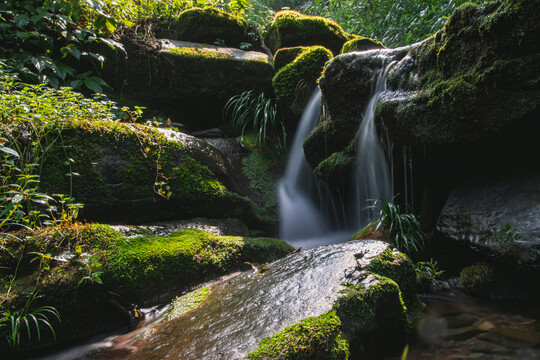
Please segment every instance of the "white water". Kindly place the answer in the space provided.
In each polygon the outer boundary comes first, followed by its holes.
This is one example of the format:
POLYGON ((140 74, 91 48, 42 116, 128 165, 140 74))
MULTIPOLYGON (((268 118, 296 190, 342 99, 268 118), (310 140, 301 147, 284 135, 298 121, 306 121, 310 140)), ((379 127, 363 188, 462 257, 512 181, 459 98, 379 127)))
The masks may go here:
POLYGON ((353 204, 353 210, 359 220, 359 224, 366 225, 377 216, 378 211, 370 206, 373 204, 373 200, 382 199, 387 201, 391 201, 393 196, 393 183, 392 178, 384 152, 380 144, 375 123, 375 112, 376 106, 380 97, 386 90, 386 77, 389 70, 395 62, 392 62, 383 69, 377 76, 375 87, 373 94, 363 113, 358 139, 357 156, 353 182, 356 186, 355 191, 355 200, 353 204))
POLYGON ((353 234, 369 223, 375 215, 368 205, 368 199, 380 199, 391 200, 393 194, 392 179, 384 154, 379 142, 374 121, 375 107, 380 96, 386 89, 385 77, 390 65, 378 74, 373 95, 365 109, 360 126, 357 164, 353 176, 353 189, 348 191, 331 189, 316 178, 304 155, 303 142, 320 120, 321 92, 317 89, 310 100, 301 119, 293 141, 285 173, 278 186, 278 193, 280 205, 280 237, 294 246, 308 248, 316 246, 346 241, 353 234))

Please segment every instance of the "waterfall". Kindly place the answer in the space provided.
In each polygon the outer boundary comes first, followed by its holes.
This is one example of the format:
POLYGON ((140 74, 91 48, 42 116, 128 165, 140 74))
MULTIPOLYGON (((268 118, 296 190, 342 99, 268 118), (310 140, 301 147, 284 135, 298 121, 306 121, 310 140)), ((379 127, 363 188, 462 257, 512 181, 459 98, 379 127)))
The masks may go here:
POLYGON ((388 71, 396 62, 391 62, 378 73, 373 94, 364 111, 360 125, 358 140, 356 164, 354 173, 353 183, 355 187, 354 196, 355 201, 351 204, 353 208, 353 212, 357 217, 359 226, 366 225, 377 216, 377 211, 369 206, 373 203, 371 200, 383 199, 387 201, 392 200, 393 192, 393 183, 392 178, 384 152, 380 144, 375 123, 375 112, 376 106, 380 97, 386 90, 386 79, 388 71))
POLYGON ((387 66, 378 74, 373 95, 363 113, 358 137, 359 141, 356 169, 353 174, 353 190, 332 189, 314 176, 313 172, 304 155, 303 142, 320 120, 321 92, 317 89, 312 96, 302 116, 292 144, 285 173, 278 186, 278 194, 280 206, 280 237, 294 246, 308 248, 315 246, 346 241, 352 235, 372 220, 374 213, 366 206, 369 199, 380 199, 391 200, 393 193, 392 180, 385 156, 379 142, 374 121, 375 107, 380 96, 386 89, 386 74, 390 66, 387 66))

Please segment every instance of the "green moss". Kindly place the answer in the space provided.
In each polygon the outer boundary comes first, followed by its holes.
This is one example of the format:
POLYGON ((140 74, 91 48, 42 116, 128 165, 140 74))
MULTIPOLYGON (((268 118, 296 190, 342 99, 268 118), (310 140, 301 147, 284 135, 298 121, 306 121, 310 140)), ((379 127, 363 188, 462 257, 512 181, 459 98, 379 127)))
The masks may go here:
POLYGON ((293 61, 278 71, 272 81, 277 102, 281 106, 286 109, 293 108, 298 101, 298 97, 297 90, 300 84, 304 92, 308 92, 307 96, 310 96, 309 91, 315 87, 325 65, 332 57, 331 52, 325 48, 320 46, 315 46, 306 49, 293 61))
POLYGON ((386 48, 380 41, 362 36, 358 36, 346 42, 343 46, 341 50, 341 54, 343 54, 355 51, 363 51, 377 49, 381 49, 386 48))
POLYGON ((471 294, 475 296, 487 296, 493 284, 494 276, 494 272, 492 267, 487 264, 483 263, 477 263, 463 269, 460 273, 460 282, 463 287, 471 294))
POLYGON ((192 42, 212 44, 217 40, 223 40, 226 45, 233 47, 239 47, 240 43, 247 40, 247 34, 248 24, 243 20, 229 13, 214 8, 208 7, 206 8, 194 8, 188 9, 180 13, 178 17, 172 21, 162 35, 167 38, 192 42))
POLYGON ((310 48, 309 47, 297 46, 299 47, 294 47, 282 48, 277 51, 274 56, 273 60, 274 66, 274 70, 276 73, 284 67, 292 62, 300 55, 310 48))
POLYGON ((271 212, 276 211, 277 209, 276 180, 277 181, 276 177, 269 165, 268 160, 259 154, 253 153, 242 160, 242 170, 245 176, 249 179, 250 187, 261 195, 264 202, 264 206, 271 212))
POLYGON ((165 315, 165 320, 168 321, 173 319, 195 308, 206 299, 206 298, 210 293, 210 289, 207 287, 203 287, 176 298, 171 304, 166 316, 165 315))
POLYGON ((387 249, 379 255, 373 258, 367 269, 372 272, 386 277, 396 282, 400 288, 401 293, 409 310, 417 309, 420 305, 420 302, 417 296, 416 289, 416 272, 413 263, 405 254, 398 252, 394 252, 390 249, 387 249))
POLYGON ((336 359, 348 359, 350 355, 347 342, 341 336, 341 322, 334 312, 333 312, 316 317, 310 317, 294 325, 287 327, 282 331, 275 335, 261 340, 258 349, 248 355, 248 359, 336 359))
MULTIPOLYGON (((24 252, 19 280, 12 290, 9 303, 13 306, 23 305, 28 291, 35 284, 37 277, 37 262, 30 262, 34 252, 49 253, 53 256, 71 254, 71 261, 50 261, 51 270, 44 272, 39 282, 40 304, 52 305, 60 311, 62 323, 54 325, 59 341, 79 336, 87 336, 98 332, 109 331, 124 325, 125 321, 120 312, 110 305, 111 299, 122 298, 128 303, 150 304, 158 294, 183 290, 194 284, 242 267, 246 261, 263 263, 272 261, 284 256, 293 250, 290 246, 277 239, 230 237, 215 236, 200 230, 185 230, 176 232, 168 237, 163 237, 126 239, 109 226, 98 224, 77 224, 47 228, 26 237, 24 249, 15 241, 5 246, 13 248, 13 259, 17 259, 24 252), (102 284, 86 282, 79 285, 79 281, 89 272, 101 272, 102 284), (84 265, 81 253, 88 253, 96 263, 102 264, 91 269, 84 265)), ((7 295, 3 287, 0 293, 0 299, 7 295)), ((199 301, 204 293, 197 293, 199 301)), ((5 267, 10 265, 2 262, 5 267)))
POLYGON ((335 312, 342 321, 346 338, 351 346, 351 353, 356 358, 370 358, 381 353, 388 353, 400 349, 406 342, 408 333, 411 327, 411 323, 407 317, 407 310, 402 298, 399 286, 391 279, 377 275, 369 275, 362 285, 350 286, 343 290, 342 295, 334 305, 335 312))
POLYGON ((285 47, 306 46, 321 45, 331 50, 334 55, 339 54, 343 45, 347 41, 348 36, 338 24, 331 20, 320 17, 304 15, 298 12, 289 10, 284 10, 276 13, 274 20, 266 36, 266 42, 274 54, 279 49, 285 47))

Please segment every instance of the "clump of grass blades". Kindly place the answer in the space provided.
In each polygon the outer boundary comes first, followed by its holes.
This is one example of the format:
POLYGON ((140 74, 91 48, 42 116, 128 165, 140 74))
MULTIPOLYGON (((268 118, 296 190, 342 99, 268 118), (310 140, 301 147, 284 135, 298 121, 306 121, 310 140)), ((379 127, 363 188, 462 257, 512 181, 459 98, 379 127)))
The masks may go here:
POLYGON ((50 329, 54 337, 56 337, 54 330, 49 317, 54 316, 60 321, 60 316, 57 310, 51 306, 42 306, 32 309, 32 304, 38 297, 36 291, 28 299, 23 308, 16 310, 12 310, 1 306, 0 313, 0 338, 5 338, 11 348, 19 347, 21 340, 21 335, 26 327, 27 338, 31 340, 32 332, 34 327, 39 341, 41 338, 40 326, 45 326, 50 329))
POLYGON ((225 119, 231 118, 232 124, 240 128, 242 132, 242 138, 246 130, 253 129, 257 132, 256 140, 259 147, 264 146, 269 139, 273 140, 275 149, 280 155, 285 149, 287 135, 284 123, 278 117, 277 107, 272 98, 267 98, 264 93, 258 95, 252 90, 241 93, 231 98, 226 104, 224 110, 224 115, 225 119))
POLYGON ((422 254, 424 249, 424 235, 419 222, 414 214, 407 213, 403 213, 398 205, 382 199, 377 199, 372 206, 375 209, 379 209, 379 216, 376 221, 377 225, 375 231, 382 229, 386 236, 396 248, 410 256, 418 256, 422 254))

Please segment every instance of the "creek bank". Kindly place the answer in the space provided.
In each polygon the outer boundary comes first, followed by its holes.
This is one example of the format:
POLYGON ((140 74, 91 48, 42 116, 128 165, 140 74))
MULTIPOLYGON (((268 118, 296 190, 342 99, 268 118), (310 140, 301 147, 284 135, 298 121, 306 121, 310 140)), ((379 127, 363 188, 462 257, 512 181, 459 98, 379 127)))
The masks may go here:
MULTIPOLYGON (((153 306, 169 300, 176 295, 200 283, 246 267, 245 262, 262 263, 273 261, 284 256, 294 250, 282 241, 269 238, 253 238, 234 236, 217 236, 200 230, 190 229, 175 231, 168 236, 154 235, 149 228, 139 228, 139 236, 127 238, 107 225, 77 223, 43 229, 27 236, 23 247, 19 248, 15 240, 5 242, 6 247, 13 249, 13 257, 3 252, 1 263, 10 266, 21 257, 18 267, 18 278, 10 293, 2 292, 0 296, 5 297, 12 306, 23 306, 28 293, 36 283, 40 296, 33 306, 46 305, 53 306, 59 311, 62 321, 53 321, 56 337, 54 342, 49 331, 42 331, 42 342, 47 343, 64 343, 127 326, 131 319, 128 311, 134 310, 132 304, 143 306, 153 306), (31 260, 39 253, 51 255, 46 269, 41 262, 31 260)), ((39 345, 23 338, 23 348, 31 348, 39 345)))
MULTIPOLYGON (((244 273, 212 286, 208 297, 199 307, 173 320, 155 326, 155 330, 141 329, 144 338, 133 333, 114 339, 112 347, 91 355, 106 359, 120 352, 128 359, 159 359, 169 356, 181 358, 216 359, 242 359, 259 347, 259 341, 274 343, 273 336, 282 331, 293 331, 292 336, 297 340, 303 337, 296 330, 303 332, 301 325, 315 320, 322 332, 333 331, 334 336, 339 337, 342 358, 347 358, 349 353, 354 357, 387 350, 391 347, 387 338, 383 347, 370 340, 381 339, 377 336, 393 330, 392 345, 399 348, 407 336, 410 325, 409 316, 415 311, 413 303, 404 304, 404 299, 416 299, 416 293, 404 294, 401 285, 404 279, 408 281, 408 272, 397 271, 401 265, 400 254, 391 252, 387 243, 373 240, 366 240, 321 247, 293 253, 264 267, 262 271, 244 273), (379 275, 372 272, 381 270, 370 266, 376 258, 388 264, 388 268, 404 276, 397 282, 384 276, 389 274, 379 275), (336 328, 337 322, 344 325, 336 328)), ((276 350, 282 354, 295 354, 301 358, 309 358, 310 354, 320 356, 325 353, 311 352, 305 347, 299 352, 283 342, 276 350)), ((264 350, 258 350, 259 355, 251 354, 251 358, 268 356, 275 359, 277 355, 264 355, 264 350)), ((318 333, 312 332, 307 341, 317 341, 318 333)))

